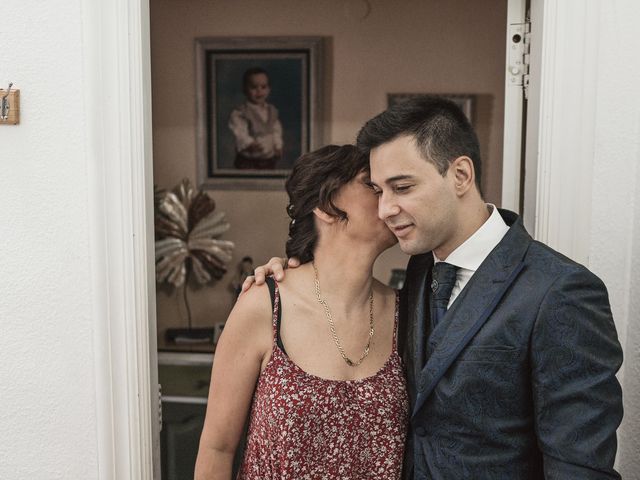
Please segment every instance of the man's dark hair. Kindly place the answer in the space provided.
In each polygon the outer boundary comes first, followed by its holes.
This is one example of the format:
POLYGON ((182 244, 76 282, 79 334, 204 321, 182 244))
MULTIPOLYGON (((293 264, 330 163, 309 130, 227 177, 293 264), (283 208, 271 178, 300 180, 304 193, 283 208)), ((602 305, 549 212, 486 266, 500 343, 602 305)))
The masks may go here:
POLYGON ((481 164, 479 145, 476 135, 468 119, 459 107, 452 101, 440 96, 426 95, 400 102, 365 123, 357 137, 357 146, 367 157, 372 149, 403 136, 413 137, 420 152, 424 159, 433 163, 441 175, 445 175, 451 162, 462 155, 471 158, 474 167, 476 186, 480 192, 481 164))
POLYGON ((286 253, 288 257, 297 257, 302 264, 313 260, 318 234, 315 225, 315 215, 312 211, 317 207, 326 213, 343 221, 348 221, 347 214, 334 204, 334 198, 339 189, 348 183, 364 170, 368 171, 368 157, 359 152, 355 146, 351 145, 338 146, 328 145, 312 152, 304 154, 297 159, 285 184, 285 188, 289 197, 287 212, 291 219, 289 230, 289 238, 286 244, 286 253))
POLYGON ((260 67, 251 67, 244 72, 243 77, 243 91, 246 92, 250 78, 255 75, 260 74, 264 74, 267 78, 270 84, 269 75, 266 70, 260 67))

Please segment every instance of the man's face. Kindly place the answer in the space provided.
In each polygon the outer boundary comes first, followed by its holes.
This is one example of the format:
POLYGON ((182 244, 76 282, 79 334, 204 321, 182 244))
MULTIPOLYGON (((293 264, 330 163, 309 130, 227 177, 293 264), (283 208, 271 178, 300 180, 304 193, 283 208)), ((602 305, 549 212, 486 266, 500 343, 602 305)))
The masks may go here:
POLYGON ((370 151, 371 181, 378 196, 378 215, 387 225, 395 235, 403 252, 414 255, 434 250, 437 256, 442 259, 437 251, 450 251, 449 247, 454 243, 458 216, 459 201, 454 188, 453 175, 448 172, 444 177, 439 173, 434 164, 424 159, 421 155, 412 136, 401 136, 370 151))

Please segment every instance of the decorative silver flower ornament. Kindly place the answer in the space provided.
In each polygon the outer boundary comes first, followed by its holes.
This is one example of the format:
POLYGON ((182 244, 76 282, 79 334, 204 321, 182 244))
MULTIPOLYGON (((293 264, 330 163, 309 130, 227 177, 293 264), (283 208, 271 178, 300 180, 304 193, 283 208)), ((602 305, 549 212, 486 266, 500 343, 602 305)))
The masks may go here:
POLYGON ((155 192, 155 222, 156 240, 155 244, 156 276, 158 283, 167 282, 177 287, 184 284, 191 271, 199 284, 205 284, 215 279, 220 279, 227 270, 226 265, 231 259, 234 246, 233 242, 218 239, 230 226, 226 220, 224 212, 215 212, 215 203, 204 191, 195 191, 188 179, 185 179, 170 192, 161 190, 155 192))

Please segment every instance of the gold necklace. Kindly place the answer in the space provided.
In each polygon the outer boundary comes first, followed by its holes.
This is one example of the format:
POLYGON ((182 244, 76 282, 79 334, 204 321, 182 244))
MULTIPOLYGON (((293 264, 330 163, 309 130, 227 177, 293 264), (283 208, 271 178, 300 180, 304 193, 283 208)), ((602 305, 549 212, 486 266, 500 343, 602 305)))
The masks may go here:
POLYGON ((359 360, 355 362, 348 358, 338 338, 330 309, 326 301, 321 298, 319 281, 317 268, 314 261, 312 261, 315 277, 315 291, 317 300, 324 308, 325 314, 327 318, 333 338, 335 344, 341 356, 348 365, 354 367, 359 366, 368 355, 369 354, 371 341, 374 334, 373 301, 373 289, 371 285, 369 300, 369 331, 368 340, 364 351, 359 360))

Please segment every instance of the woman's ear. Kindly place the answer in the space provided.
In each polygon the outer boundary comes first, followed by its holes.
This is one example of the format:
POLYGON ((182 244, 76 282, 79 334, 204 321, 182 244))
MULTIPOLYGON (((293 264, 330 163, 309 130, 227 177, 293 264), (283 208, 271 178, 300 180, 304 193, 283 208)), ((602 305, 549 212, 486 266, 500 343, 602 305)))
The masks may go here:
POLYGON ((330 215, 318 207, 313 208, 313 212, 319 220, 323 222, 328 224, 332 224, 336 222, 336 217, 330 215))
POLYGON ((450 166, 450 171, 453 175, 453 178, 456 191, 459 196, 464 195, 471 188, 475 185, 475 173, 472 160, 466 156, 460 156, 453 161, 450 166))

